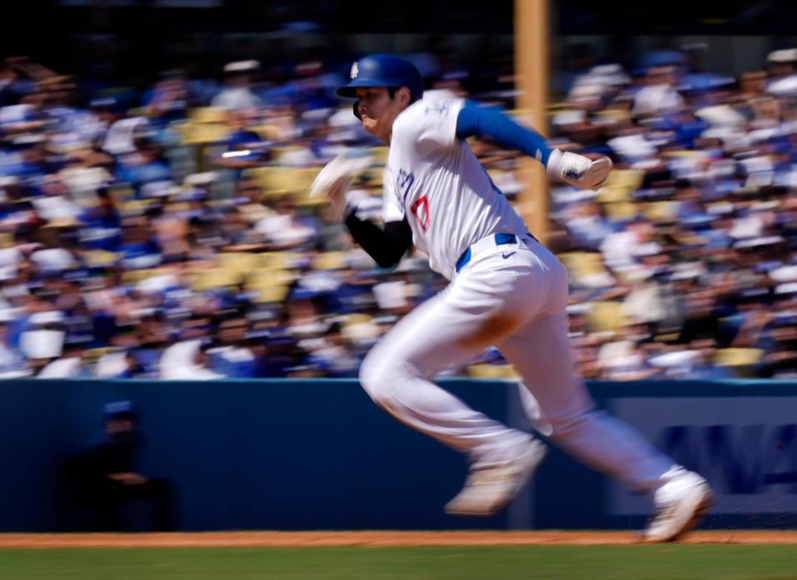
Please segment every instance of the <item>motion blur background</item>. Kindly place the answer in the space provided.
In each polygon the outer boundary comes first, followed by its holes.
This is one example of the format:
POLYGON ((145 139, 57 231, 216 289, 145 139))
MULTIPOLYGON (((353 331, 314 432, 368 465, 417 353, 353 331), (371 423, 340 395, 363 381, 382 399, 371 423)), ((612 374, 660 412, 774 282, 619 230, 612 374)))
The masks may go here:
MULTIPOLYGON (((306 191, 318 171, 343 149, 361 157, 361 215, 378 221, 386 148, 367 134, 333 90, 347 79, 352 61, 364 53, 390 50, 412 58, 431 87, 481 99, 544 132, 559 148, 612 156, 616 170, 600 192, 585 192, 555 182, 530 188, 524 160, 484 139, 469 142, 494 180, 524 215, 538 221, 539 196, 546 198, 545 241, 562 257, 571 275, 571 330, 578 368, 601 403, 638 428, 681 463, 708 476, 720 499, 708 526, 795 526, 795 377, 797 373, 797 45, 794 3, 753 0, 687 4, 551 0, 545 55, 532 55, 549 74, 545 102, 529 110, 517 75, 516 8, 538 0, 430 2, 420 7, 391 2, 131 1, 1 1, 0 5, 0 378, 0 440, 0 464, 9 468, 0 482, 0 530, 52 531, 82 526, 63 481, 62 462, 95 432, 103 405, 116 400, 135 400, 150 442, 141 469, 176 482, 183 530, 507 527, 597 528, 640 524, 650 508, 640 499, 554 452, 530 491, 504 516, 477 524, 446 517, 439 508, 461 485, 461 459, 378 412, 356 382, 359 361, 384 331, 445 283, 414 253, 394 270, 379 269, 306 191)), ((440 379, 491 416, 528 429, 514 390, 514 370, 492 349, 440 379)))

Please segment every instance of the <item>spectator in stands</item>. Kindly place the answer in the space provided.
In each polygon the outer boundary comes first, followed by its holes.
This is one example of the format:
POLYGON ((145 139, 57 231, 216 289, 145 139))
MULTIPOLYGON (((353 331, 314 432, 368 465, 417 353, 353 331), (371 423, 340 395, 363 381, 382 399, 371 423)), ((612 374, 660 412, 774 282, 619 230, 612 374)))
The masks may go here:
POLYGON ((797 92, 797 48, 777 49, 768 54, 765 67, 767 72, 766 89, 768 94, 778 97, 793 97, 797 92))
POLYGON ((320 223, 318 218, 308 213, 304 213, 298 204, 294 193, 287 193, 278 197, 270 207, 275 213, 257 222, 252 230, 259 235, 270 251, 309 251, 316 247, 320 238, 320 223))
POLYGON ((342 324, 338 321, 333 321, 328 326, 325 333, 318 340, 307 345, 308 354, 305 359, 307 365, 320 371, 323 376, 331 378, 357 378, 359 367, 362 361, 362 357, 351 344, 344 333, 342 324))
POLYGON ((12 335, 13 331, 11 324, 15 319, 14 314, 8 307, 0 311, 0 378, 9 378, 29 376, 31 371, 27 357, 15 342, 12 335))
POLYGON ((222 172, 222 179, 235 184, 243 177, 245 170, 265 165, 271 160, 270 143, 258 132, 251 127, 257 122, 259 115, 258 109, 252 108, 237 108, 229 110, 226 114, 226 125, 228 129, 222 140, 213 143, 209 150, 209 163, 222 172))
POLYGON ((155 378, 152 374, 148 373, 139 359, 137 359, 131 349, 122 349, 118 350, 112 350, 102 354, 96 362, 94 375, 98 378, 109 379, 138 379, 155 378))
POLYGON ((173 69, 162 72, 160 78, 152 87, 143 93, 141 105, 144 116, 148 118, 154 126, 163 129, 172 123, 186 120, 189 115, 189 92, 185 74, 182 70, 173 69))
POLYGON ((600 369, 600 378, 606 380, 630 381, 637 380, 650 380, 656 378, 660 375, 660 371, 650 363, 646 346, 652 339, 645 324, 634 323, 624 326, 619 334, 610 337, 598 348, 596 362, 600 369))
POLYGON ((151 130, 145 131, 134 131, 132 141, 132 151, 121 153, 117 158, 118 162, 114 168, 114 182, 127 184, 132 188, 134 198, 139 200, 156 199, 170 194, 176 180, 176 175, 170 160, 166 157, 163 144, 159 142, 157 137, 151 130))
POLYGON ((139 215, 129 215, 122 218, 121 227, 121 242, 115 250, 118 254, 123 267, 128 270, 147 269, 153 268, 161 264, 163 260, 162 249, 151 223, 150 217, 143 213, 139 215))
POLYGON ((228 378, 253 378, 258 376, 259 366, 256 353, 251 348, 247 336, 250 329, 250 324, 245 314, 240 311, 234 311, 219 321, 215 334, 215 342, 206 350, 209 357, 209 368, 213 371, 228 378))
POLYGON ((573 203, 564 222, 573 250, 592 251, 599 251, 602 243, 609 235, 618 231, 621 225, 610 218, 605 204, 599 202, 592 194, 573 203))
POLYGON ((211 369, 211 361, 209 351, 214 345, 213 313, 209 312, 192 312, 178 323, 177 331, 172 338, 171 344, 163 349, 158 364, 160 379, 169 380, 211 380, 224 378, 224 375, 211 369))
POLYGON ((5 59, 0 60, 0 108, 7 106, 19 104, 21 98, 26 92, 24 88, 21 84, 21 78, 17 70, 5 59))
POLYGON ((246 230, 250 231, 254 224, 274 214, 274 212, 264 201, 264 192, 262 184, 257 178, 250 176, 244 176, 236 182, 234 195, 235 207, 236 212, 241 215, 246 225, 246 230))
POLYGON ((605 264, 611 272, 619 274, 628 273, 643 267, 641 258, 646 255, 656 255, 660 253, 661 246, 656 239, 656 230, 654 222, 643 215, 637 215, 623 225, 622 229, 608 234, 600 244, 600 250, 605 264))
POLYGON ((211 106, 230 110, 260 108, 264 106, 264 100, 253 90, 255 77, 260 70, 260 63, 254 60, 234 61, 225 65, 223 71, 225 88, 213 97, 210 102, 211 106))
POLYGON ((679 71, 676 65, 669 64, 651 66, 644 72, 644 85, 633 95, 632 116, 638 120, 642 120, 650 118, 657 118, 665 114, 681 109, 685 104, 685 100, 678 89, 679 71))

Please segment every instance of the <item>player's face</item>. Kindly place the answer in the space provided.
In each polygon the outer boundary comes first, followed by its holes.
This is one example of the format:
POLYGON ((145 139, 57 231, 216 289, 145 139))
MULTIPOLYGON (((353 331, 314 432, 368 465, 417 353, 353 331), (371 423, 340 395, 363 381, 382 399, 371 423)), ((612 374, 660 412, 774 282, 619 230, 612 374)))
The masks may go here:
POLYGON ((404 88, 397 90, 391 99, 387 88, 382 87, 357 89, 358 107, 363 126, 367 132, 389 144, 392 133, 392 126, 399 113, 407 106, 409 91, 404 88))

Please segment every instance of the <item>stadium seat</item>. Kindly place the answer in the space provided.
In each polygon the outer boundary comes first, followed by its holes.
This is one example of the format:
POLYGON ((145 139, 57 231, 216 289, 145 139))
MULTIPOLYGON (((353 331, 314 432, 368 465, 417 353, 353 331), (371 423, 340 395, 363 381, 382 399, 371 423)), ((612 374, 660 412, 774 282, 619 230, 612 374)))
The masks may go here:
POLYGON ((575 285, 581 285, 592 286, 595 285, 586 281, 589 279, 594 279, 601 278, 610 279, 612 275, 604 264, 602 254, 598 252, 586 251, 574 251, 570 252, 565 252, 559 255, 560 259, 568 270, 575 285))
POLYGON ((258 268, 266 270, 286 269, 285 270, 296 268, 305 263, 307 256, 304 252, 276 251, 268 251, 256 254, 258 258, 258 268))
POLYGON ((192 289, 198 291, 208 290, 218 288, 237 287, 241 285, 244 280, 244 273, 230 268, 220 267, 209 267, 205 268, 196 268, 190 271, 187 275, 192 289))
POLYGON ((607 217, 614 221, 624 221, 629 220, 640 214, 640 206, 634 201, 626 201, 620 200, 618 201, 610 201, 603 204, 607 217))
POLYGON ((373 157, 373 161, 374 165, 386 165, 389 151, 389 146, 380 146, 376 145, 369 148, 369 152, 373 157))
POLYGON ((764 349, 753 348, 731 347, 717 349, 714 354, 713 362, 716 366, 731 368, 738 378, 752 378, 756 375, 755 368, 762 360, 764 353, 764 349))
POLYGON ((287 298, 291 282, 294 280, 289 271, 275 270, 261 270, 251 273, 245 277, 244 284, 244 290, 253 295, 253 301, 259 304, 274 304, 281 303, 287 298))
POLYGON ((193 107, 189 113, 189 119, 196 123, 226 123, 228 119, 228 113, 227 109, 221 107, 205 106, 200 106, 198 107, 193 107))
POLYGON ((328 251, 326 252, 322 252, 316 255, 313 261, 312 267, 316 270, 342 270, 348 268, 348 263, 349 253, 346 251, 328 251))
POLYGON ((115 252, 103 250, 86 250, 82 255, 85 262, 88 267, 100 267, 115 265, 119 259, 119 255, 115 252))
POLYGON ((480 363, 478 364, 468 365, 465 369, 465 373, 472 378, 489 379, 516 379, 520 377, 512 364, 506 363, 496 364, 480 363))
POLYGON ((248 273, 253 271, 259 267, 261 263, 261 259, 257 253, 247 252, 239 251, 241 252, 221 252, 216 255, 216 261, 220 267, 240 273, 248 273))
POLYGON ((672 200, 661 200, 659 201, 650 202, 643 205, 643 214, 649 219, 654 222, 672 222, 677 219, 676 214, 678 203, 672 200))
POLYGON ((225 139, 230 130, 228 126, 220 123, 203 123, 190 122, 181 124, 180 129, 181 145, 208 145, 214 143, 219 143, 225 139))
POLYGON ((587 326, 591 332, 618 332, 630 322, 629 318, 623 309, 623 303, 619 301, 604 300, 591 302, 590 307, 585 316, 587 326))
POLYGON ((285 194, 297 194, 305 200, 311 185, 321 168, 311 167, 264 166, 247 169, 244 173, 246 177, 253 177, 258 181, 263 189, 263 198, 276 197, 285 194))

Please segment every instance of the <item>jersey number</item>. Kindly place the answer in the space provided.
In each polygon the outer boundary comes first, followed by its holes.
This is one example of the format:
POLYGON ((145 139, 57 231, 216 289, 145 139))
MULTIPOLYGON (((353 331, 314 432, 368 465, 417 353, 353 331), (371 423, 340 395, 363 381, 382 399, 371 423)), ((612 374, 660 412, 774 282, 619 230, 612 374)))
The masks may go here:
POLYGON ((430 215, 428 198, 426 196, 422 196, 411 205, 411 212, 415 217, 424 232, 428 231, 430 224, 430 215))

